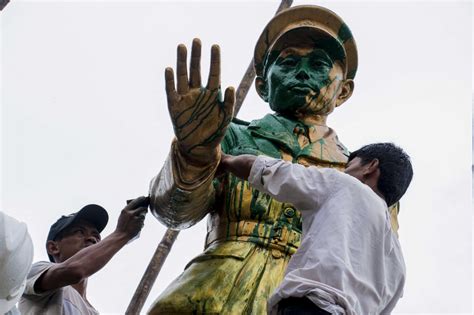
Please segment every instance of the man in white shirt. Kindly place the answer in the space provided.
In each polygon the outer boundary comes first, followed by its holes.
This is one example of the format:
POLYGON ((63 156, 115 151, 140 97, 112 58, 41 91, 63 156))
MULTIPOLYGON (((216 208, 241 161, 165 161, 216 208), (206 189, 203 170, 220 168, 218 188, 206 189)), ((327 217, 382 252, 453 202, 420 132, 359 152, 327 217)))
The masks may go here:
POLYGON ((272 314, 364 314, 390 314, 402 294, 406 271, 399 242, 391 227, 388 207, 397 202, 407 190, 413 175, 410 159, 402 149, 390 143, 379 143, 365 146, 351 154, 344 173, 334 169, 309 167, 261 156, 242 155, 235 157, 223 154, 220 168, 248 181, 255 188, 282 202, 289 202, 301 211, 303 220, 303 238, 300 247, 291 259, 282 282, 268 301, 268 312, 272 314))
POLYGON ((84 207, 78 212, 60 218, 51 226, 48 236, 46 246, 50 262, 41 261, 33 264, 27 279, 25 291, 20 301, 19 306, 21 314, 86 315, 99 313, 88 301, 86 295, 88 277, 94 274, 106 265, 115 254, 132 239, 137 236, 142 228, 149 201, 148 197, 139 197, 130 202, 122 211, 119 217, 115 231, 101 241, 100 233, 108 223, 108 215, 105 209, 100 206, 92 204, 84 207))

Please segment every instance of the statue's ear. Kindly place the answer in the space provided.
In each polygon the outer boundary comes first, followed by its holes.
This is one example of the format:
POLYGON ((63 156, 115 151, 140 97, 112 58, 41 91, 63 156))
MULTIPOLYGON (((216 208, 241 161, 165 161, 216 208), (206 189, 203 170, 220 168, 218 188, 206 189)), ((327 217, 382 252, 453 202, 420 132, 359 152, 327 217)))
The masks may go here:
POLYGON ((354 88, 354 81, 351 79, 346 79, 343 84, 338 96, 336 100, 336 107, 340 106, 342 104, 348 99, 350 98, 353 92, 354 88))
POLYGON ((266 81, 261 77, 259 76, 257 76, 255 80, 255 87, 257 92, 262 99, 266 102, 268 102, 268 90, 266 81))

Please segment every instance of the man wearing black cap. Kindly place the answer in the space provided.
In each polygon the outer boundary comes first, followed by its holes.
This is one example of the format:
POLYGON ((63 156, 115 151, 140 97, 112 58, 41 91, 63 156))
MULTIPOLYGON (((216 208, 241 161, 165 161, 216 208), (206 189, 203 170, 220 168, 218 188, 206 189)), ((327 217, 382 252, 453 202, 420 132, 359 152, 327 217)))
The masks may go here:
POLYGON ((143 227, 149 201, 147 197, 139 197, 128 204, 121 212, 115 231, 101 241, 100 233, 105 227, 108 221, 108 215, 105 209, 100 206, 92 204, 83 207, 80 211, 60 218, 51 226, 47 240, 46 247, 50 262, 38 262, 33 265, 27 279, 25 292, 19 304, 19 308, 22 314, 99 314, 97 310, 87 301, 86 292, 88 277, 96 273, 128 242, 138 234, 143 227))

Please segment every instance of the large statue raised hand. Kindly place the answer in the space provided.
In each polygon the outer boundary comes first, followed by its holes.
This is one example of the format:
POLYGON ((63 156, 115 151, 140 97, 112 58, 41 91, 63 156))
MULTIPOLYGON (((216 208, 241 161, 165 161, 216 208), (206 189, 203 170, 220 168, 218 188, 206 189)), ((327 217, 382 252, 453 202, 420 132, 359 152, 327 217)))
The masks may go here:
POLYGON ((194 39, 192 46, 189 80, 187 70, 187 54, 186 47, 182 44, 177 47, 177 88, 175 85, 173 69, 169 67, 165 71, 166 89, 168 106, 177 140, 177 149, 186 162, 198 166, 202 166, 217 163, 219 155, 219 145, 232 118, 235 96, 234 87, 226 88, 224 101, 221 100, 220 81, 220 47, 213 44, 211 51, 211 63, 207 87, 201 87, 201 72, 200 68, 201 48, 201 43, 199 39, 194 39))
POLYGON ((152 181, 150 187, 150 207, 153 214, 162 222, 169 227, 181 229, 186 228, 200 221, 210 210, 214 197, 214 189, 212 183, 220 157, 220 143, 233 116, 235 93, 232 87, 226 89, 223 102, 220 93, 220 48, 216 45, 212 46, 210 72, 207 87, 201 87, 201 73, 200 69, 201 43, 199 39, 193 39, 189 80, 187 70, 187 53, 185 45, 179 45, 177 51, 177 84, 175 89, 174 73, 171 67, 165 70, 166 89, 168 106, 176 137, 173 143, 170 154, 161 171, 152 181))

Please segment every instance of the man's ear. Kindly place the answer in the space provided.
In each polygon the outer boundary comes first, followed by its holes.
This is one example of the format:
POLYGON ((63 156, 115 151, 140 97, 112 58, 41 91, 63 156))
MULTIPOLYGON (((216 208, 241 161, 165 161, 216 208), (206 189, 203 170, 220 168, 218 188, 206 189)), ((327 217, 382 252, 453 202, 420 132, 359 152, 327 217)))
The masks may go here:
POLYGON ((364 167, 363 175, 365 176, 369 176, 373 174, 378 171, 379 171, 379 160, 376 158, 362 166, 364 167))
POLYGON ((262 99, 266 102, 268 102, 268 90, 266 82, 262 77, 258 76, 257 76, 255 80, 255 87, 257 92, 262 99))
POLYGON ((341 90, 336 100, 336 107, 337 107, 343 104, 346 100, 350 98, 353 92, 354 88, 354 81, 351 79, 345 79, 343 83, 341 89, 341 90))
POLYGON ((56 241, 53 241, 49 240, 46 245, 47 251, 47 253, 53 257, 58 256, 60 252, 59 247, 56 241))

